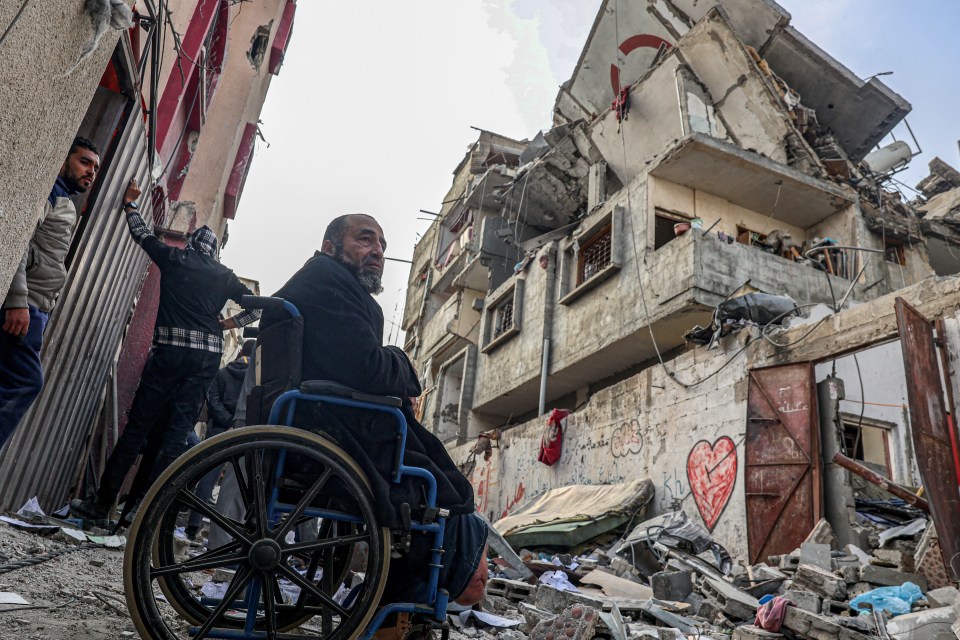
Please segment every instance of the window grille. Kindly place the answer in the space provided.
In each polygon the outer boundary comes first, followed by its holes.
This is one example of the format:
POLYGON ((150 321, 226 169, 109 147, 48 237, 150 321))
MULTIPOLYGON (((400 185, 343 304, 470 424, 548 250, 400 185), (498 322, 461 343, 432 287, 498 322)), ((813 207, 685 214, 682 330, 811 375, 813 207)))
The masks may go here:
POLYGON ((492 339, 496 339, 514 326, 514 302, 511 296, 494 310, 494 327, 492 339))
POLYGON ((580 255, 577 284, 582 284, 600 272, 611 264, 612 248, 612 226, 608 224, 586 242, 581 250, 580 255))

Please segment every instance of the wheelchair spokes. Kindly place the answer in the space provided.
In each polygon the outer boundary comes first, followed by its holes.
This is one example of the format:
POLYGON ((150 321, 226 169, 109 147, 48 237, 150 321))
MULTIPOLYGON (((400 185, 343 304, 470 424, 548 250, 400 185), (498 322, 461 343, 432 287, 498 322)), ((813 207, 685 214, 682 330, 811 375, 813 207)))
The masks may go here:
POLYGON ((127 572, 127 594, 132 616, 142 636, 153 640, 193 638, 284 638, 286 631, 298 627, 316 635, 297 636, 341 640, 355 637, 373 614, 385 582, 390 546, 389 531, 376 526, 369 489, 355 463, 328 441, 303 431, 278 427, 250 427, 212 438, 178 459, 150 491, 131 530, 126 562, 136 570, 127 572), (191 552, 175 533, 181 509, 192 509, 209 519, 211 530, 209 550, 191 552), (202 477, 226 469, 216 507, 197 495, 193 488, 202 477), (367 563, 352 567, 363 574, 363 580, 352 580, 351 562, 365 550, 367 563), (187 625, 171 621, 171 613, 186 621, 187 625), (211 582, 214 571, 223 582, 211 582))

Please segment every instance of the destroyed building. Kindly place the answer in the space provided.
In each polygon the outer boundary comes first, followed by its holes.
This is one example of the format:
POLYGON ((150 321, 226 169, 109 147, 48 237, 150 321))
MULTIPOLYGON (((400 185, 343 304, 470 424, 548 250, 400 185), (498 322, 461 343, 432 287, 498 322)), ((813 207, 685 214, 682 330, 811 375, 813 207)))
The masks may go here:
POLYGON ((889 179, 914 153, 904 141, 885 142, 911 109, 909 103, 875 77, 861 79, 790 26, 790 15, 769 0, 657 0, 645 3, 603 3, 573 75, 558 91, 551 129, 521 141, 482 130, 458 167, 438 214, 415 248, 403 321, 407 350, 422 376, 421 420, 444 440, 475 486, 479 511, 496 521, 530 498, 566 485, 613 483, 649 477, 656 487, 650 514, 681 508, 723 542, 734 556, 751 561, 794 550, 824 514, 846 543, 855 498, 851 476, 822 454, 843 451, 897 482, 935 492, 937 530, 957 531, 957 477, 947 443, 957 434, 936 415, 937 447, 923 440, 931 406, 954 412, 960 290, 954 277, 960 239, 951 217, 929 211, 934 204, 956 214, 957 196, 946 203, 955 175, 942 171, 929 201, 909 202, 889 179), (903 331, 933 334, 934 319, 947 385, 933 385, 912 362, 927 358, 924 345, 899 339, 903 331), (537 461, 548 410, 568 409, 561 459, 550 467, 537 461), (772 313, 758 327, 757 300, 789 301, 789 313, 772 313), (898 327, 894 298, 904 298, 898 327), (909 304, 923 316, 910 325, 909 304), (738 305, 744 313, 725 315, 724 308, 738 305))
POLYGON ((93 38, 98 3, 39 0, 0 4, 1 45, 9 60, 0 70, 0 259, 0 293, 4 295, 34 231, 43 206, 75 134, 88 138, 101 149, 101 170, 89 192, 75 197, 79 219, 67 259, 67 280, 46 329, 42 357, 46 386, 0 454, 0 507, 16 507, 34 495, 51 511, 87 489, 87 482, 95 481, 123 428, 150 348, 159 297, 159 271, 131 239, 119 207, 128 180, 134 176, 143 188, 142 216, 165 242, 182 247, 188 232, 207 224, 225 245, 235 219, 256 146, 259 116, 273 77, 280 73, 294 24, 296 0, 269 0, 253 3, 224 0, 150 0, 126 3, 138 12, 130 28, 108 27, 88 57, 80 57, 93 38))

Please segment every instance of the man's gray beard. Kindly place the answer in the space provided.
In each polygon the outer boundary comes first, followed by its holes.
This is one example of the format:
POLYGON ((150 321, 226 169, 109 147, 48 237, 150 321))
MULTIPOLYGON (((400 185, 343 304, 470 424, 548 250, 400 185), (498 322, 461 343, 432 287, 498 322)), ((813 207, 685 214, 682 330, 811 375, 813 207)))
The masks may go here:
POLYGON ((373 295, 377 295, 383 291, 383 288, 381 284, 381 277, 379 274, 360 270, 356 275, 364 289, 373 295))
POLYGON ((360 267, 354 265, 346 261, 343 254, 343 244, 334 240, 333 242, 335 250, 333 257, 351 272, 360 282, 362 287, 369 293, 376 296, 384 290, 381 283, 382 275, 380 274, 363 271, 360 267))

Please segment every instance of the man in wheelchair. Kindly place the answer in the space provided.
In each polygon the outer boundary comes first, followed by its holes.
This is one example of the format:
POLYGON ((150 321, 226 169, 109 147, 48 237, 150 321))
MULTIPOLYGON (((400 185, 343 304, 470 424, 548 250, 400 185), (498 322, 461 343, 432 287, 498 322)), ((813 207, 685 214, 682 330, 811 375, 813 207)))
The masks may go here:
MULTIPOLYGON (((437 507, 448 510, 439 586, 448 590, 450 599, 467 606, 482 599, 487 579, 486 552, 487 525, 475 514, 472 486, 455 465, 440 441, 415 420, 410 399, 418 397, 422 391, 415 369, 401 348, 383 345, 383 313, 373 296, 380 292, 386 244, 380 225, 371 216, 356 214, 337 217, 327 227, 320 250, 274 295, 296 305, 302 316, 303 328, 301 380, 331 380, 365 393, 403 398, 402 411, 408 426, 404 464, 429 470, 437 480, 437 507)), ((390 415, 324 403, 304 405, 297 413, 297 425, 321 425, 323 435, 332 439, 354 458, 370 479, 377 521, 395 531, 400 530, 409 536, 409 551, 393 560, 382 602, 417 601, 426 592, 433 536, 424 532, 409 532, 409 520, 421 516, 425 499, 422 483, 409 478, 398 483, 390 482, 396 446, 394 425, 390 415)), ((248 415, 254 415, 273 404, 269 389, 257 388, 248 403, 248 415)), ((289 317, 281 310, 265 310, 261 324, 261 337, 289 317)))

